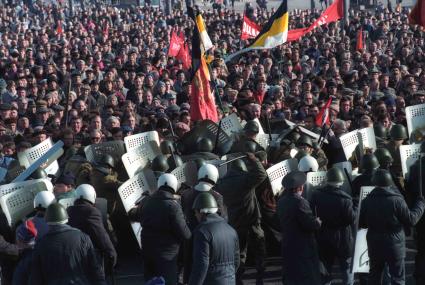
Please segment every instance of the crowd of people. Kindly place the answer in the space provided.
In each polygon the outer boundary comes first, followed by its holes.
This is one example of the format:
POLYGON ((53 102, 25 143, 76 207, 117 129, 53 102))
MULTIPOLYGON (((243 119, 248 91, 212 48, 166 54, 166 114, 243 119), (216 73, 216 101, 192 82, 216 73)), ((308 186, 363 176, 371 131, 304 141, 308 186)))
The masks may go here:
MULTIPOLYGON (((354 284, 351 262, 361 186, 376 186, 359 214, 358 226, 369 228, 368 240, 370 263, 370 276, 359 275, 361 284, 380 284, 383 270, 389 284, 405 284, 405 233, 416 224, 418 254, 415 273, 416 282, 424 282, 425 246, 425 228, 421 219, 425 206, 417 181, 423 171, 417 162, 406 180, 403 176, 399 149, 402 144, 421 143, 424 130, 418 129, 408 136, 405 107, 425 103, 424 33, 421 27, 407 24, 409 9, 379 6, 374 10, 350 10, 348 20, 321 26, 300 39, 269 50, 249 51, 226 63, 224 58, 249 44, 249 40, 241 40, 243 14, 221 5, 202 13, 213 47, 208 53, 212 88, 220 119, 235 113, 244 125, 242 132, 231 138, 229 146, 217 147, 215 138, 196 134, 204 134, 202 122, 191 120, 190 104, 192 71, 181 61, 167 55, 172 31, 184 33, 189 48, 194 26, 180 1, 167 16, 162 10, 148 6, 117 7, 87 4, 70 9, 65 2, 50 4, 38 1, 2 6, 0 13, 0 167, 9 170, 2 184, 10 183, 20 172, 18 154, 48 139, 63 141, 65 154, 58 159, 60 171, 53 178, 54 194, 38 193, 34 202, 35 215, 13 228, 0 221, 0 250, 6 257, 0 259, 3 284, 105 284, 105 275, 111 274, 119 256, 138 248, 128 221, 139 222, 143 229, 141 234, 144 281, 191 284, 243 284, 245 268, 250 264, 256 267, 256 284, 263 284, 267 255, 283 255, 283 284, 332 284, 334 259, 338 259, 345 284, 354 284), (147 164, 158 180, 158 190, 146 196, 127 214, 116 189, 129 179, 120 159, 108 152, 97 162, 88 162, 83 147, 113 141, 122 142, 126 136, 155 130, 159 136, 161 154, 147 164), (348 160, 361 174, 352 181, 349 193, 341 187, 347 177, 334 164, 347 160, 339 137, 349 131, 373 126, 378 150, 357 149, 348 160), (273 193, 265 169, 291 157, 297 159, 299 170, 286 175, 282 182, 283 192, 273 193), (193 187, 181 186, 170 172, 188 160, 197 165, 197 181, 193 187), (307 172, 327 171, 327 185, 312 193, 304 192, 307 172), (230 161, 226 175, 220 178, 217 168, 205 161, 219 159, 223 154, 239 154, 245 157, 230 161), (280 136, 278 141, 265 148, 255 141, 261 129, 280 136), (330 98, 330 126, 315 120, 330 98), (107 200, 106 215, 94 207, 99 196, 107 200), (75 197, 76 203, 66 211, 57 201, 75 197), (357 45, 361 29, 363 46, 357 45), (318 144, 318 136, 326 138, 318 144)), ((290 13, 289 29, 308 27, 320 16, 321 10, 295 10, 290 13)), ((273 15, 274 9, 254 8, 249 3, 245 14, 261 26, 273 15)), ((46 177, 40 168, 32 178, 46 177)))

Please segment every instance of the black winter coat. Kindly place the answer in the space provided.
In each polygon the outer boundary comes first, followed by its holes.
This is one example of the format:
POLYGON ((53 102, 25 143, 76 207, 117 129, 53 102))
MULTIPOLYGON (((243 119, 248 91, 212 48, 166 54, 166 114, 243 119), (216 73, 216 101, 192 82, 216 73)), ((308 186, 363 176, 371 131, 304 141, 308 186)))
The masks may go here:
POLYGON ((216 214, 209 214, 198 226, 194 232, 193 237, 194 241, 193 254, 193 260, 195 260, 190 278, 189 285, 230 285, 235 284, 235 276, 239 263, 239 245, 237 233, 225 220, 216 214))
MULTIPOLYGON (((418 160, 410 167, 409 174, 409 175, 406 186, 406 195, 408 199, 409 203, 407 204, 412 205, 415 200, 419 194, 420 187, 419 184, 420 183, 419 172, 420 165, 419 164, 419 160, 418 160)), ((416 226, 417 231, 424 233, 425 231, 425 219, 422 215, 422 217, 419 221, 416 226)), ((422 195, 424 194, 425 190, 425 175, 423 175, 422 178, 422 195)), ((425 157, 423 158, 422 159, 422 172, 425 173, 425 157)))
POLYGON ((117 254, 108 234, 104 226, 101 213, 98 209, 87 201, 86 201, 80 199, 75 202, 74 206, 69 207, 67 211, 68 211, 69 219, 68 224, 73 227, 77 228, 88 235, 91 239, 95 249, 100 250, 104 257, 112 261, 114 265, 117 258, 117 254))
POLYGON ((81 285, 92 284, 106 285, 104 273, 100 263, 96 256, 95 250, 89 236, 77 229, 73 228, 68 225, 49 225, 49 232, 41 239, 37 243, 34 249, 32 260, 30 283, 32 285, 81 284, 81 285))
POLYGON ((316 285, 321 284, 320 279, 320 264, 318 256, 318 250, 315 238, 315 232, 321 227, 310 209, 309 202, 297 194, 288 192, 283 194, 283 196, 279 199, 277 212, 280 222, 282 237, 282 243, 283 271, 284 281, 289 284, 310 285, 316 285))
POLYGON ((260 222, 261 217, 259 205, 256 198, 255 189, 267 178, 267 174, 261 163, 257 160, 254 161, 248 160, 247 164, 248 172, 244 172, 232 169, 227 172, 226 176, 219 180, 215 190, 223 195, 224 203, 227 208, 227 211, 229 224, 236 228, 247 226, 260 222))
POLYGON ((317 240, 321 251, 325 251, 337 253, 339 257, 347 258, 351 256, 353 245, 352 226, 355 220, 356 215, 354 210, 351 196, 346 193, 340 188, 334 187, 328 185, 313 192, 310 204, 316 215, 322 220, 322 224, 317 234, 317 240))
POLYGON ((137 210, 137 221, 140 222, 143 229, 141 232, 141 241, 143 250, 155 255, 158 259, 172 260, 177 256, 181 242, 187 240, 191 237, 191 233, 186 223, 181 206, 171 192, 159 189, 150 196, 143 199, 137 210))
POLYGON ((377 187, 362 201, 360 215, 359 226, 362 228, 368 228, 367 239, 369 257, 390 260, 398 260, 406 257, 405 241, 405 234, 402 226, 409 227, 415 225, 421 217, 425 208, 424 198, 417 199, 410 211, 402 195, 395 188, 383 188, 377 187))

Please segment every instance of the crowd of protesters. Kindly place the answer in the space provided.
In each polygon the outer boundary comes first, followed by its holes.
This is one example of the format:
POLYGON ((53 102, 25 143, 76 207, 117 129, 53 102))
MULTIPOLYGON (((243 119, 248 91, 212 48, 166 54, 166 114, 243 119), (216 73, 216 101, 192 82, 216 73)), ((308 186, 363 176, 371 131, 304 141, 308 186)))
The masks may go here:
MULTIPOLYGON (((167 55, 172 31, 183 32, 189 45, 194 24, 179 2, 169 16, 159 9, 147 6, 122 8, 99 5, 85 5, 83 10, 75 6, 72 10, 63 3, 45 5, 39 2, 3 6, 0 12, 0 133, 1 153, 0 166, 7 169, 16 166, 17 153, 37 144, 50 137, 55 141, 61 139, 65 145, 65 159, 60 160, 61 167, 84 146, 115 140, 122 141, 126 136, 153 130, 158 132, 161 140, 174 133, 180 139, 198 123, 191 120, 190 109, 191 70, 185 68, 183 62, 167 55)), ((246 46, 250 42, 240 40, 243 15, 225 7, 201 12, 214 47, 209 52, 210 57, 211 84, 220 118, 235 112, 242 120, 249 121, 257 118, 263 123, 266 116, 272 123, 287 119, 320 135, 320 126, 316 126, 316 117, 330 97, 334 98, 330 107, 330 115, 333 122, 329 137, 336 136, 358 128, 378 126, 389 132, 395 125, 406 125, 405 107, 425 103, 425 55, 423 49, 425 37, 421 27, 407 24, 409 9, 380 6, 373 10, 352 10, 344 26, 339 21, 319 27, 297 41, 284 44, 274 49, 250 51, 225 64, 225 57, 246 46), (358 36, 360 29, 363 35, 364 46, 358 47, 358 36)), ((308 27, 321 15, 319 10, 295 10, 290 13, 289 29, 308 27)), ((247 16, 259 24, 264 24, 273 14, 275 10, 255 9, 249 4, 246 10, 247 16)), ((327 158, 318 161, 322 170, 341 160, 339 155, 323 146, 327 158)), ((413 140, 422 141, 422 132, 418 131, 413 140)), ((280 162, 276 157, 270 156, 268 162, 280 162)))

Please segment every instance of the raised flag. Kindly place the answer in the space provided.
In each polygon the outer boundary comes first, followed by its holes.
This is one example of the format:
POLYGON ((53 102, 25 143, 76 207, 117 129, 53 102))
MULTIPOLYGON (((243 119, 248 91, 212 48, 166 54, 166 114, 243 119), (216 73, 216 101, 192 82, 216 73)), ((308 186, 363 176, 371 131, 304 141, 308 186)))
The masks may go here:
POLYGON ((288 42, 297 40, 306 34, 310 32, 316 28, 322 25, 331 23, 336 21, 342 18, 344 14, 343 0, 335 0, 333 4, 328 7, 314 23, 307 28, 302 28, 288 31, 288 36, 287 40, 288 42))
POLYGON ((409 24, 418 25, 419 25, 425 28, 425 7, 424 0, 417 0, 417 1, 414 7, 408 16, 409 24))
POLYGON ((176 55, 176 59, 181 61, 184 69, 187 70, 189 70, 191 66, 191 60, 189 52, 189 49, 187 44, 183 44, 179 50, 178 54, 176 55))
POLYGON ((182 37, 178 36, 174 30, 171 35, 170 44, 168 52, 168 56, 173 56, 173 57, 177 56, 180 50, 184 43, 184 37, 182 40, 182 37))
POLYGON ((225 60, 227 62, 236 56, 245 52, 256 49, 270 49, 278 46, 283 44, 287 41, 288 29, 289 15, 287 7, 287 0, 283 0, 280 6, 275 13, 269 20, 254 40, 251 45, 239 51, 228 56, 225 60))
POLYGON ((323 128, 325 124, 326 125, 330 126, 330 122, 329 109, 332 102, 332 97, 330 97, 325 105, 320 111, 316 117, 315 121, 316 125, 323 128))
MULTIPOLYGON (((198 25, 196 25, 193 32, 192 41, 192 75, 190 91, 190 112, 191 118, 195 121, 208 119, 215 122, 219 121, 215 102, 210 86, 210 76, 207 64, 203 55, 203 51, 201 47, 201 41, 200 30, 198 30, 198 25)), ((193 19, 195 18, 194 12, 192 7, 188 7, 189 16, 193 19)))
POLYGON ((359 51, 363 50, 364 48, 363 31, 362 27, 357 33, 356 50, 359 51))
POLYGON ((244 40, 254 38, 260 33, 261 27, 257 24, 251 20, 245 15, 244 14, 242 28, 242 32, 241 39, 244 40))
POLYGON ((201 42, 204 49, 204 52, 207 51, 213 47, 213 45, 209 36, 207 32, 205 24, 201 14, 198 14, 196 17, 196 25, 198 29, 200 36, 201 42))

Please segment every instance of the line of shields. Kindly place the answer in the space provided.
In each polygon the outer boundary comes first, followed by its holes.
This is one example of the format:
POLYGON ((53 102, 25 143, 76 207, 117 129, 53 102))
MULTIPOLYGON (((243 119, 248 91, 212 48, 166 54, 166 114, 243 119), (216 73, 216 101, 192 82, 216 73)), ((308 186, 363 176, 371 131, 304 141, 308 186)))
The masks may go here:
MULTIPOLYGON (((19 168, 10 170, 0 168, 0 181, 5 180, 5 176, 12 176, 11 182, 0 186, 0 205, 11 228, 33 211, 33 198, 39 191, 53 191, 53 186, 49 179, 26 180, 40 166, 50 175, 57 175, 59 171, 59 165, 57 160, 63 153, 63 141, 53 143, 50 138, 41 143, 18 154, 19 168)), ((105 153, 112 155, 116 161, 121 161, 129 179, 118 188, 118 193, 127 212, 137 205, 146 194, 154 192, 158 188, 155 174, 150 167, 152 160, 161 153, 159 135, 155 130, 126 137, 123 141, 114 141, 88 146, 84 150, 87 161, 95 163, 105 153)), ((208 138, 215 142, 214 152, 220 158, 206 161, 217 166, 221 178, 226 175, 228 163, 236 158, 241 158, 241 154, 228 154, 235 137, 242 131, 244 124, 236 115, 232 114, 224 118, 217 124, 208 120, 202 121, 180 139, 175 139, 173 154, 178 153, 182 155, 184 163, 171 171, 176 177, 182 187, 191 187, 196 184, 197 176, 197 166, 190 154, 195 148, 200 138, 208 138), (192 158, 184 160, 185 156, 192 158)), ((406 115, 410 144, 401 146, 400 151, 403 174, 407 178, 410 166, 414 164, 420 154, 421 135, 425 134, 425 104, 406 107, 406 115)), ((347 161, 333 166, 343 169, 346 175, 346 181, 343 186, 345 191, 351 193, 351 182, 358 174, 349 161, 356 149, 360 148, 360 154, 365 147, 376 151, 377 146, 373 127, 355 130, 340 137, 347 161)), ((288 132, 296 128, 316 141, 328 142, 326 140, 302 127, 283 119, 284 129, 274 128, 277 133, 272 133, 269 122, 267 122, 268 134, 263 130, 259 121, 260 131, 255 141, 265 149, 278 145, 288 132)), ((296 158, 291 158, 275 164, 266 170, 273 193, 277 195, 281 192, 281 182, 284 176, 294 170, 298 169, 298 162, 296 158)), ((352 272, 369 272, 366 237, 367 230, 357 230, 352 272)), ((323 185, 326 181, 326 172, 322 171, 308 173, 305 194, 308 198, 315 189, 323 185)), ((140 233, 142 229, 139 223, 131 223, 133 231, 140 247, 140 233)), ((359 210, 361 206, 361 201, 374 188, 364 187, 361 191, 359 210)), ((60 201, 66 208, 73 204, 74 200, 64 199, 60 201)), ((106 208, 106 201, 99 201, 99 206, 104 213, 106 208)))

